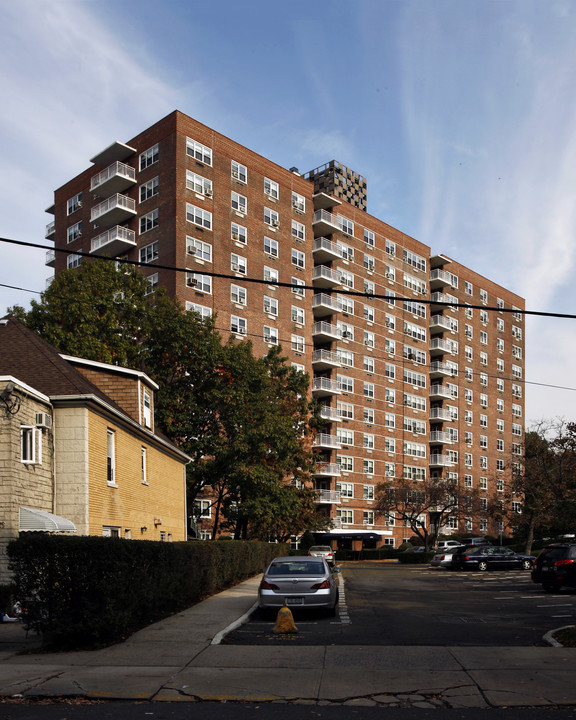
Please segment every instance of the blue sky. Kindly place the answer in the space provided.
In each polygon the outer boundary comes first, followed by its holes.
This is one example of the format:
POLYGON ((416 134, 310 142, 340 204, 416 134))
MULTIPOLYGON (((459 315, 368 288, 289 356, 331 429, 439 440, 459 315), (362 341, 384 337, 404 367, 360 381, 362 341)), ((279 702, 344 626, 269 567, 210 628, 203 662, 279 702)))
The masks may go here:
MULTIPOLYGON (((576 4, 570 0, 329 0, 322 2, 154 0, 0 0, 4 33, 0 53, 0 145, 3 160, 0 178, 0 236, 42 243, 53 189, 87 167, 89 158, 116 139, 125 141, 176 108, 286 167, 296 166, 303 172, 335 158, 367 177, 369 212, 526 298, 526 309, 576 314, 576 242, 576 4)), ((576 390, 546 387, 576 388, 572 359, 576 356, 576 320, 531 319, 527 320, 527 421, 558 417, 573 419, 576 390)), ((2 244, 0 251, 0 284, 41 291, 49 275, 44 252, 2 244)), ((28 305, 34 294, 0 286, 0 316, 12 304, 28 305)))

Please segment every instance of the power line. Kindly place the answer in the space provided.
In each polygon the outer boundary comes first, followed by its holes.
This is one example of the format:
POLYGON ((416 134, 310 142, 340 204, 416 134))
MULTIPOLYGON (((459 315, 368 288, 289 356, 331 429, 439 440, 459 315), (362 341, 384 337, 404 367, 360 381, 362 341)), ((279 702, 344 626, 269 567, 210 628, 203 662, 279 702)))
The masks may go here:
MULTIPOLYGON (((81 257, 95 258, 140 267, 198 274, 214 278, 233 280, 239 282, 268 285, 287 288, 313 291, 319 289, 313 285, 298 284, 267 280, 245 276, 241 278, 235 275, 204 270, 193 270, 189 268, 155 263, 149 263, 121 258, 112 258, 108 256, 80 251, 72 251, 67 248, 55 248, 28 242, 5 238, 0 238, 0 242, 70 254, 81 257)), ((392 302, 401 301, 416 302, 421 304, 460 308, 475 309, 503 313, 515 313, 534 316, 570 319, 576 319, 576 314, 551 313, 540 311, 533 311, 516 308, 506 308, 455 302, 447 302, 411 296, 409 297, 356 291, 346 288, 346 295, 371 300, 376 299, 392 302)))

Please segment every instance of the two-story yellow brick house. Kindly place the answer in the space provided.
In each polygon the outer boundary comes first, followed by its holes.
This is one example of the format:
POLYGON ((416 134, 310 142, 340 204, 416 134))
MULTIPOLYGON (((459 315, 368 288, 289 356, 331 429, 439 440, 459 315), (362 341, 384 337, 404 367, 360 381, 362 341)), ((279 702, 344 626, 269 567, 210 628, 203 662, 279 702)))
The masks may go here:
POLYGON ((175 541, 186 540, 186 508, 185 467, 190 458, 154 429, 154 393, 157 385, 142 372, 63 355, 13 317, 0 319, 0 583, 6 576, 6 543, 24 531, 73 532, 89 535, 108 535, 134 539, 175 541))

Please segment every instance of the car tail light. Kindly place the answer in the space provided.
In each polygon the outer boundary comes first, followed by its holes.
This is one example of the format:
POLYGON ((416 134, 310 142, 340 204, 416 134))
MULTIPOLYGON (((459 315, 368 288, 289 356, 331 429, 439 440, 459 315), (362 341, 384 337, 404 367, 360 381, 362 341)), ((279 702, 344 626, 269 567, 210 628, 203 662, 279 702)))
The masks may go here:
POLYGON ((567 565, 574 564, 574 559, 565 559, 561 560, 555 561, 554 565, 558 567, 567 565))
POLYGON ((311 586, 311 589, 315 590, 320 589, 329 589, 330 587, 330 580, 327 579, 321 583, 318 583, 311 586))
POLYGON ((276 584, 270 583, 264 580, 263 580, 260 585, 261 589, 273 590, 275 591, 281 589, 276 584))

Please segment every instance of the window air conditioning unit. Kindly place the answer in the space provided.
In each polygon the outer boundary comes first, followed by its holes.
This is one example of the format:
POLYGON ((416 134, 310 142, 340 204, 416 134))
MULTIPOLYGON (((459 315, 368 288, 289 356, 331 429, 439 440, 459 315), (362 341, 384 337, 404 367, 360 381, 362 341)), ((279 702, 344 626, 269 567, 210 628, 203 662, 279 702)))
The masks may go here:
POLYGON ((240 269, 240 267, 238 263, 232 263, 231 265, 231 269, 235 271, 239 271, 240 269))
POLYGON ((279 221, 277 220, 272 220, 272 223, 271 223, 273 227, 278 227, 279 225, 279 221))
POLYGON ((352 333, 349 331, 344 331, 342 335, 343 338, 351 339, 352 337, 352 333))
POLYGON ((232 171, 232 177, 237 178, 239 177, 239 172, 237 171, 232 171))
POLYGON ((232 233, 232 239, 234 240, 238 240, 239 238, 239 233, 232 233))
POLYGON ((187 248, 187 250, 188 254, 195 255, 196 253, 196 247, 193 245, 189 245, 187 248))
POLYGON ((212 190, 207 188, 208 189, 205 189, 204 193, 207 197, 211 197, 212 195, 212 190))
POLYGON ((195 278, 187 278, 187 280, 186 282, 188 287, 197 287, 198 285, 199 284, 197 279, 195 278))
POLYGON ((41 412, 36 414, 36 427, 41 428, 52 429, 52 417, 50 414, 41 412))

